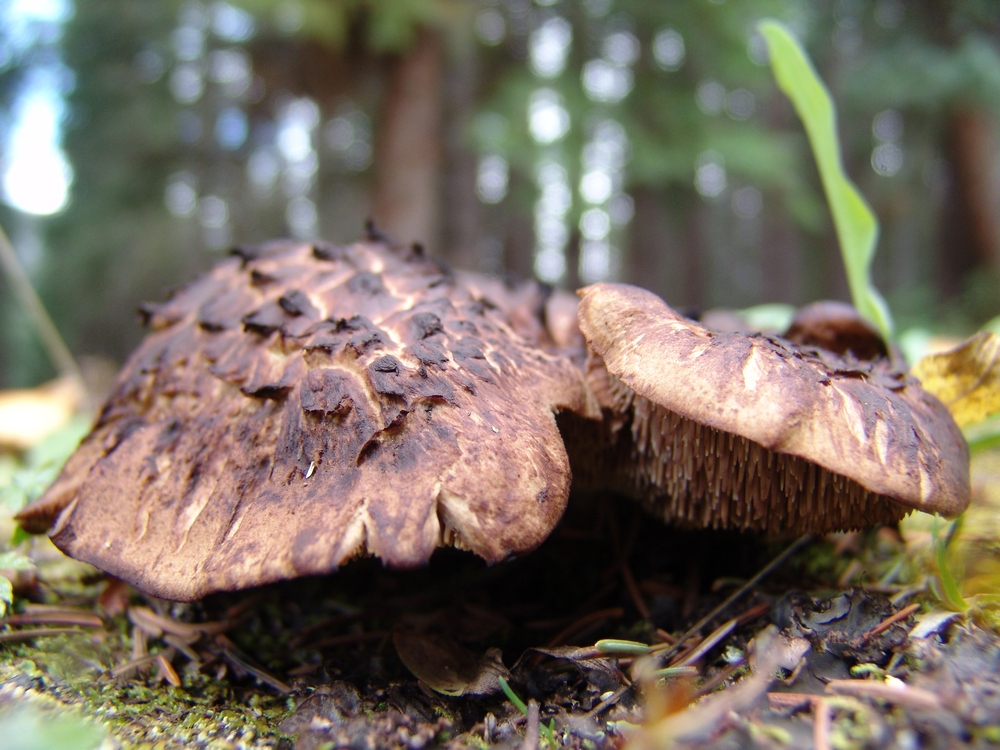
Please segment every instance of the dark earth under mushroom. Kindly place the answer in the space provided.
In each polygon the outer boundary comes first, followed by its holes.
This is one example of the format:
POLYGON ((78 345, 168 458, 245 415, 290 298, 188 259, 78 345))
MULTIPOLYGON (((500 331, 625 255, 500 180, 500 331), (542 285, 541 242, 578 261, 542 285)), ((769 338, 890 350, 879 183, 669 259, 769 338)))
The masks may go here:
POLYGON ((630 494, 666 520, 687 525, 784 534, 854 528, 897 520, 912 508, 956 514, 969 501, 968 451, 947 410, 882 355, 884 348, 858 355, 841 349, 836 331, 848 330, 847 341, 872 343, 862 328, 830 321, 843 313, 805 315, 789 333, 798 344, 775 337, 712 333, 680 317, 651 293, 619 284, 584 289, 577 326, 575 301, 531 282, 514 287, 490 278, 447 271, 419 250, 372 241, 345 247, 280 241, 244 250, 160 304, 143 309, 151 333, 125 366, 96 424, 49 491, 18 516, 28 531, 47 531, 61 549, 159 597, 182 600, 335 569, 355 556, 374 555, 393 568, 424 564, 438 546, 459 546, 493 563, 530 551, 548 536, 567 507, 572 466, 578 485, 630 494))

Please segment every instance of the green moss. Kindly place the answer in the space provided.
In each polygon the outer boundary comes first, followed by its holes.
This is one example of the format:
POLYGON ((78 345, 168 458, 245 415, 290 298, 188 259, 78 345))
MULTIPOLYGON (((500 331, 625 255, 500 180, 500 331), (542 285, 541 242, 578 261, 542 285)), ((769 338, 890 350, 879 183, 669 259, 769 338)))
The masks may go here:
POLYGON ((68 710, 72 707, 90 716, 127 747, 144 748, 200 747, 204 748, 249 747, 261 748, 274 747, 284 736, 276 728, 294 707, 294 702, 260 688, 233 684, 192 669, 180 669, 181 688, 144 677, 112 678, 109 669, 130 659, 131 641, 122 623, 115 623, 105 631, 77 636, 55 636, 0 651, 0 684, 22 686, 29 694, 49 696, 68 710))

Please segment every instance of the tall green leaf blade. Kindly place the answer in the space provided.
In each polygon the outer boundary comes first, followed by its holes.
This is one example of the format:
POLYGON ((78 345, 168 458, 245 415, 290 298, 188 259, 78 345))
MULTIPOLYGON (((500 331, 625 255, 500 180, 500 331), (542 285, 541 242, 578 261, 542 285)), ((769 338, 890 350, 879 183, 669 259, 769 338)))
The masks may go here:
POLYGON ((802 48, 789 29, 778 21, 768 20, 761 23, 758 28, 767 44, 772 70, 779 87, 790 99, 806 130, 833 218, 854 304, 861 314, 875 324, 887 341, 891 338, 892 322, 886 302, 874 287, 870 278, 870 266, 875 253, 879 230, 877 219, 864 199, 843 169, 837 132, 835 108, 828 91, 802 48))

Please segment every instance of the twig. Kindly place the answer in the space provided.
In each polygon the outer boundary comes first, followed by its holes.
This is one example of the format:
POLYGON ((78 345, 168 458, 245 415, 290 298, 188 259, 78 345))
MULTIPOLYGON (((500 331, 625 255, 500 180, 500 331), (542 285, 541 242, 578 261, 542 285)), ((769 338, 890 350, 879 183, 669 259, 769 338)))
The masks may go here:
POLYGON ((85 410, 90 408, 91 399, 79 366, 45 308, 20 262, 6 233, 0 225, 0 263, 9 278, 12 288, 32 322, 51 361, 62 376, 72 378, 77 384, 83 397, 85 410))
POLYGON ((829 738, 832 721, 832 716, 831 707, 828 701, 821 698, 814 703, 814 715, 813 732, 814 746, 815 750, 830 750, 830 743, 829 738))
POLYGON ((141 628, 154 637, 160 637, 162 633, 167 633, 184 638, 195 638, 205 635, 221 633, 232 627, 234 623, 226 621, 218 621, 198 623, 186 623, 162 616, 147 607, 133 606, 128 609, 128 618, 137 626, 141 628))
POLYGON ((675 654, 686 640, 700 632, 703 627, 745 594, 783 563, 792 555, 812 540, 814 535, 806 534, 799 538, 738 589, 686 631, 662 657, 666 659, 675 654))
MULTIPOLYGON (((43 613, 52 614, 60 614, 64 613, 75 614, 83 612, 89 614, 89 611, 71 606, 67 604, 55 605, 50 605, 30 603, 25 603, 24 608, 24 614, 39 614, 43 613)), ((81 597, 80 601, 84 601, 81 597)))
POLYGON ((297 648, 306 643, 308 643, 308 639, 314 635, 341 625, 351 624, 361 619, 365 616, 363 613, 350 613, 348 614, 338 614, 308 626, 300 628, 290 640, 288 644, 289 648, 297 648))
POLYGON ((892 703, 918 709, 930 710, 942 708, 941 699, 935 694, 925 689, 911 687, 903 683, 895 685, 869 680, 850 680, 838 679, 829 681, 825 689, 828 694, 835 695, 864 696, 885 700, 892 703))
POLYGON ((752 607, 736 617, 739 628, 751 622, 768 613, 772 610, 773 605, 769 602, 765 602, 752 607))
MULTIPOLYGON (((201 660, 198 654, 192 649, 190 644, 182 638, 168 633, 163 636, 164 642, 171 646, 181 653, 191 661, 199 664, 201 660)), ((138 632, 142 632, 140 628, 138 632)))
POLYGON ((536 700, 532 699, 528 701, 527 721, 524 739, 519 750, 538 750, 539 746, 540 730, 540 708, 539 704, 536 700))
POLYGON ((112 669, 110 673, 112 677, 123 677, 134 671, 150 665, 158 659, 159 654, 147 654, 141 657, 134 658, 112 669))
POLYGON ((719 671, 699 686, 696 693, 696 697, 701 697, 712 692, 721 684, 725 682, 733 676, 740 669, 746 665, 746 659, 740 659, 740 660, 719 671))
POLYGON ((0 619, 0 625, 53 625, 70 626, 99 627, 103 626, 103 620, 95 614, 68 610, 64 610, 56 612, 29 612, 10 616, 0 619))
POLYGON ((387 630, 380 630, 370 632, 332 636, 309 643, 303 644, 299 647, 317 650, 339 647, 356 645, 367 642, 385 639, 391 636, 391 632, 387 630))
POLYGON ((621 575, 627 591, 632 602, 640 616, 644 620, 649 621, 651 618, 651 613, 648 606, 643 598, 627 560, 622 558, 620 565, 621 575))
POLYGON ((670 645, 674 645, 676 642, 676 638, 671 634, 660 628, 658 628, 653 632, 657 643, 664 643, 670 645))
POLYGON ((860 644, 872 638, 886 631, 896 623, 906 619, 920 609, 920 603, 913 603, 901 609, 888 617, 869 631, 861 635, 857 640, 860 644))
POLYGON ((795 708, 807 706, 813 706, 817 701, 821 700, 821 696, 813 694, 798 693, 768 692, 767 697, 771 708, 795 708))
POLYGON ((179 676, 164 653, 160 653, 156 655, 156 661, 161 679, 165 680, 171 685, 175 687, 181 687, 182 683, 179 676))
POLYGON ((612 695, 598 705, 586 714, 585 718, 590 719, 594 718, 608 708, 617 703, 624 694, 634 686, 628 685, 620 688, 612 695))
POLYGON ((148 656, 148 638, 145 630, 135 625, 131 629, 131 633, 133 641, 132 648, 132 659, 137 660, 148 656))
POLYGON ((570 637, 583 630, 595 622, 606 619, 618 619, 624 616, 624 610, 620 607, 615 607, 591 612, 575 620, 554 636, 545 644, 544 648, 552 648, 565 644, 570 637))
POLYGON ((37 637, 67 634, 77 634, 84 635, 88 632, 74 628, 39 628, 37 629, 31 629, 14 631, 0 632, 0 642, 5 643, 16 643, 26 641, 37 637))
POLYGON ((714 631, 697 645, 695 648, 683 655, 682 658, 671 663, 670 666, 688 666, 701 659, 709 651, 730 634, 738 626, 738 618, 733 618, 725 623, 714 631))
POLYGON ((215 636, 215 643, 218 647, 219 656, 234 669, 237 673, 242 672, 253 676, 258 682, 266 684, 281 693, 286 694, 291 692, 291 687, 263 669, 253 665, 239 653, 237 647, 224 635, 220 634, 215 636))

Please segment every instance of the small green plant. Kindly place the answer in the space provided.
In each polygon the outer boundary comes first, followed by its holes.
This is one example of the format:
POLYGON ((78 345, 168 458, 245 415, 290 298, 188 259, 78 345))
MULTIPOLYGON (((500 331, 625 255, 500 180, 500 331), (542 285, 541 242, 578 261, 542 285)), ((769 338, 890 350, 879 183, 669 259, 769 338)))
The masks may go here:
MULTIPOLYGON (((834 222, 854 305, 889 341, 893 330, 888 306, 871 282, 870 269, 878 238, 878 222, 871 209, 844 171, 837 134, 835 108, 829 93, 803 49, 789 29, 777 21, 765 20, 758 27, 767 44, 772 71, 780 89, 789 97, 806 130, 834 222)), ((985 330, 948 352, 922 357, 910 370, 927 390, 943 402, 963 430, 973 452, 1000 446, 1000 336, 985 330)), ((939 518, 932 519, 929 561, 934 571, 930 581, 932 590, 944 607, 970 616, 993 627, 1000 625, 1000 595, 992 591, 967 594, 964 566, 955 563, 969 552, 958 554, 955 542, 962 543, 963 517, 945 526, 939 518)), ((989 327, 1000 328, 1000 323, 992 321, 989 327)))
MULTIPOLYGON (((14 463, 16 468, 6 477, 0 477, 0 519, 10 518, 41 494, 54 480, 60 469, 89 428, 89 418, 79 416, 70 421, 68 425, 45 439, 26 454, 23 461, 14 463)), ((0 539, 0 571, 16 572, 34 569, 34 564, 27 554, 29 535, 19 526, 15 526, 12 537, 6 542, 0 539)), ((13 582, 0 572, 0 616, 5 616, 14 604, 13 582)))
POLYGON ((960 576, 953 568, 948 554, 950 545, 960 532, 963 517, 959 517, 955 522, 949 524, 946 531, 941 530, 941 520, 935 517, 932 528, 932 545, 937 575, 936 579, 931 578, 931 588, 939 600, 950 609, 960 612, 967 612, 970 606, 961 593, 960 576))
POLYGON ((892 319, 886 302, 872 284, 870 277, 870 266, 876 250, 879 228, 877 219, 865 200, 844 171, 837 133, 835 107, 827 89, 798 41, 786 26, 774 20, 765 20, 758 27, 766 42, 773 74, 780 89, 788 96, 804 126, 814 155, 836 230, 854 305, 862 315, 871 321, 888 341, 892 334, 892 319))
MULTIPOLYGON (((498 681, 504 694, 519 711, 523 715, 527 715, 528 711, 528 707, 510 686, 505 677, 499 676, 498 681)), ((560 745, 555 738, 554 719, 548 725, 540 724, 540 731, 547 741, 550 747, 557 747, 560 745)))
MULTIPOLYGON (((18 551, 9 550, 0 552, 0 571, 24 571, 33 569, 34 565, 28 557, 18 551)), ((4 575, 0 575, 0 616, 5 616, 13 605, 14 595, 12 581, 4 575)))

